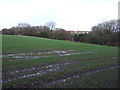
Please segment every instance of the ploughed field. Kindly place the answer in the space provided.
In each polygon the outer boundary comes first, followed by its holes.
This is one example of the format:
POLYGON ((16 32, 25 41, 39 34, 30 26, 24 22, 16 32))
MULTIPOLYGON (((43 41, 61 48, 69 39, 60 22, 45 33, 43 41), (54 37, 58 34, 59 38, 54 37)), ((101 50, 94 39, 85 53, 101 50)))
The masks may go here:
POLYGON ((2 55, 0 55, 2 58, 2 81, 3 88, 48 88, 63 87, 68 88, 66 87, 77 88, 104 88, 102 87, 109 88, 117 88, 118 86, 118 66, 119 68, 118 59, 119 59, 118 54, 118 47, 102 46, 98 45, 90 44, 75 42, 58 40, 54 40, 50 39, 28 36, 22 36, 6 35, 2 35, 2 55))

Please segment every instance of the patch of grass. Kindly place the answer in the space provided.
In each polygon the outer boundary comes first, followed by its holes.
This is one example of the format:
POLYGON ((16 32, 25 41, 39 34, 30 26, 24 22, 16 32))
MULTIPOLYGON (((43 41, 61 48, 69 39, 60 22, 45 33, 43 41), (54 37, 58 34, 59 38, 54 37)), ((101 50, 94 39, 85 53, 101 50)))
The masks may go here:
POLYGON ((55 87, 59 88, 60 87, 65 88, 69 87, 70 88, 118 88, 119 87, 120 88, 118 85, 119 81, 118 80, 118 69, 114 68, 116 69, 109 70, 94 74, 86 76, 81 77, 76 79, 73 79, 69 81, 64 83, 64 82, 52 85, 53 86, 50 86, 48 87, 57 88, 55 87))
POLYGON ((13 53, 24 52, 28 52, 33 51, 31 52, 38 51, 45 51, 60 50, 77 50, 82 52, 82 51, 86 52, 85 51, 89 52, 87 51, 91 51, 92 53, 92 51, 96 52, 100 54, 100 53, 103 54, 101 53, 105 54, 104 53, 108 54, 116 52, 117 48, 118 47, 113 47, 103 46, 88 44, 76 42, 66 41, 59 40, 55 40, 43 38, 33 37, 27 36, 23 36, 7 35, 2 35, 2 41, 3 47, 2 45, 3 50, 3 54, 6 53, 13 53))

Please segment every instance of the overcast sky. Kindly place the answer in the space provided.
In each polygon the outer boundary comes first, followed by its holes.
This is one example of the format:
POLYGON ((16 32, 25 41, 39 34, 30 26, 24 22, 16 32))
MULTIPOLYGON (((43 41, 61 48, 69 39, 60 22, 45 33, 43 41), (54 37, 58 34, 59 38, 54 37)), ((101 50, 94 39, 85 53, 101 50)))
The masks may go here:
POLYGON ((91 27, 98 24, 98 23, 102 23, 101 22, 113 19, 117 19, 118 17, 118 1, 120 0, 0 0, 0 30, 4 28, 10 28, 14 26, 17 26, 18 23, 27 23, 33 25, 31 26, 36 26, 45 25, 46 22, 52 21, 56 22, 56 28, 62 28, 68 30, 77 30, 86 31, 91 30, 91 27))

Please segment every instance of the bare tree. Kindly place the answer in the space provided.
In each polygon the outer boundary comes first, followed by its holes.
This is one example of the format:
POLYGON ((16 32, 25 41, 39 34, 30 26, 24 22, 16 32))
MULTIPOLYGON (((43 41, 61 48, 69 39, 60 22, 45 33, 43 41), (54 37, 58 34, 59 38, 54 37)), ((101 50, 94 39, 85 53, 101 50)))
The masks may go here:
POLYGON ((50 38, 52 38, 52 30, 55 28, 56 24, 54 21, 49 21, 51 22, 48 22, 44 25, 50 28, 51 32, 50 38))
POLYGON ((18 23, 18 27, 20 28, 24 28, 31 27, 31 25, 26 23, 18 23))
POLYGON ((49 21, 51 22, 48 22, 44 25, 47 26, 50 28, 51 32, 53 32, 51 31, 55 28, 56 24, 54 21, 49 21))
POLYGON ((106 45, 113 45, 114 46, 118 44, 118 35, 119 31, 118 33, 119 27, 119 22, 116 21, 118 20, 112 20, 108 21, 100 23, 96 26, 94 26, 92 27, 91 38, 90 42, 97 44, 106 45))

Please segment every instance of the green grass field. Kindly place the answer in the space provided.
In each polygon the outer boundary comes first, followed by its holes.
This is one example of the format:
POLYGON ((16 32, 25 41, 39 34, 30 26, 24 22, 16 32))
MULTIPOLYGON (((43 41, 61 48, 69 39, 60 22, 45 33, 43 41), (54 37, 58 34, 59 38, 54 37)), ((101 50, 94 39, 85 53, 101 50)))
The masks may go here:
POLYGON ((75 42, 68 41, 56 40, 49 39, 36 37, 24 36, 6 35, 2 35, 2 67, 3 79, 2 84, 3 82, 3 88, 40 88, 44 87, 46 88, 50 87, 55 88, 63 88, 61 87, 70 88, 68 87, 75 88, 117 88, 118 86, 118 48, 116 47, 105 46, 90 44, 75 42))

